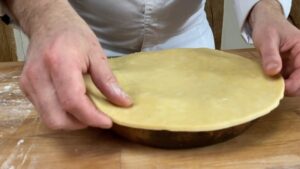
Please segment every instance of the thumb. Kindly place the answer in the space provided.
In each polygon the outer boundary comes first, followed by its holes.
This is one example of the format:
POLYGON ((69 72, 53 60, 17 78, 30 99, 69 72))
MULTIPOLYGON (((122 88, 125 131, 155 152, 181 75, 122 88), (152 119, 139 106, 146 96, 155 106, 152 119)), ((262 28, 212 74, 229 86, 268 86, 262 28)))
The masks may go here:
POLYGON ((262 59, 262 64, 264 72, 268 75, 272 76, 277 74, 280 73, 280 72, 282 68, 282 61, 279 50, 279 38, 277 34, 269 32, 269 34, 265 36, 261 36, 260 39, 262 40, 257 47, 261 55, 262 59))
POLYGON ((116 105, 124 107, 128 107, 132 105, 133 103, 131 99, 121 88, 118 83, 109 66, 106 56, 103 51, 99 52, 96 52, 89 57, 90 59, 90 63, 89 72, 93 81, 97 87, 108 100, 112 103, 116 105))

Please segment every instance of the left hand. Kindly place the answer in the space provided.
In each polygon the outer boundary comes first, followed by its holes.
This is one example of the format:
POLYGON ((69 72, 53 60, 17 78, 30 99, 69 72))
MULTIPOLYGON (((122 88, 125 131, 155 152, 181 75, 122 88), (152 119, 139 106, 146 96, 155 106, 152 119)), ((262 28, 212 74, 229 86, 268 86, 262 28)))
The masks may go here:
POLYGON ((252 35, 255 47, 259 50, 262 58, 262 65, 264 70, 266 74, 272 76, 281 73, 285 79, 285 94, 288 96, 300 96, 300 31, 294 26, 286 20, 283 14, 281 6, 277 0, 262 0, 256 4, 249 16, 249 22, 253 30, 252 35))

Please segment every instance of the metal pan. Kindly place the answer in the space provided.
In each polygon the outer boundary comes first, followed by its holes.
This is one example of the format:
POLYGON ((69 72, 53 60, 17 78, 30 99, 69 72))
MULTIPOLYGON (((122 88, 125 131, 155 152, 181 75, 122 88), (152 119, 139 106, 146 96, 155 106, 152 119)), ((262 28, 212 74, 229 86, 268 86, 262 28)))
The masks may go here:
POLYGON ((252 121, 236 126, 224 129, 214 131, 202 132, 174 132, 162 130, 150 130, 133 128, 120 125, 114 123, 112 130, 119 135, 133 142, 149 146, 166 149, 178 149, 198 147, 206 146, 226 141, 237 136, 243 132, 251 126, 255 121, 252 121))

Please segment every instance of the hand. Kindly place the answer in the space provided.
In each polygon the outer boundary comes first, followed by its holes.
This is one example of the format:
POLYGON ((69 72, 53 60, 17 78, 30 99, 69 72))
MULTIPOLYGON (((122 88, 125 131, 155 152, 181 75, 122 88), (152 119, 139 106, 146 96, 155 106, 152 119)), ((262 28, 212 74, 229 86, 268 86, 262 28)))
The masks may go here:
POLYGON ((285 79, 285 92, 287 96, 300 96, 300 31, 294 26, 287 21, 284 16, 280 4, 275 0, 261 0, 253 9, 250 15, 249 20, 252 27, 253 31, 252 35, 255 47, 259 50, 262 58, 262 63, 264 70, 267 75, 275 75, 281 72, 285 79))
POLYGON ((23 69, 20 82, 21 89, 32 102, 39 113, 42 120, 49 128, 72 130, 84 128, 90 126, 104 128, 110 128, 112 125, 112 120, 94 106, 86 94, 86 90, 83 78, 83 74, 89 73, 94 83, 105 96, 113 103, 120 106, 130 106, 132 103, 130 99, 120 88, 108 65, 106 57, 94 34, 83 20, 79 16, 75 15, 68 15, 68 19, 60 21, 60 17, 55 19, 55 24, 43 24, 37 29, 31 29, 30 38, 30 44, 27 55, 28 59, 23 69))

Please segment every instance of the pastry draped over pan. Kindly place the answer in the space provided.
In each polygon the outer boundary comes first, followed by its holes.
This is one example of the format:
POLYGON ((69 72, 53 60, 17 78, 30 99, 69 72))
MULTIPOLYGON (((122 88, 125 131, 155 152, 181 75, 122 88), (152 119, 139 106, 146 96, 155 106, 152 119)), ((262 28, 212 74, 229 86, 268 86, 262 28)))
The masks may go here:
POLYGON ((236 55, 216 50, 200 48, 201 49, 174 49, 161 51, 147 52, 140 52, 112 59, 109 59, 109 63, 122 88, 133 98, 134 104, 131 108, 124 108, 118 107, 107 101, 95 86, 89 76, 85 76, 85 79, 88 95, 96 106, 103 111, 116 123, 123 126, 141 129, 154 130, 180 131, 195 132, 219 130, 246 123, 267 114, 273 109, 277 107, 284 94, 284 81, 282 77, 269 77, 264 74, 259 63, 249 59, 236 55))

